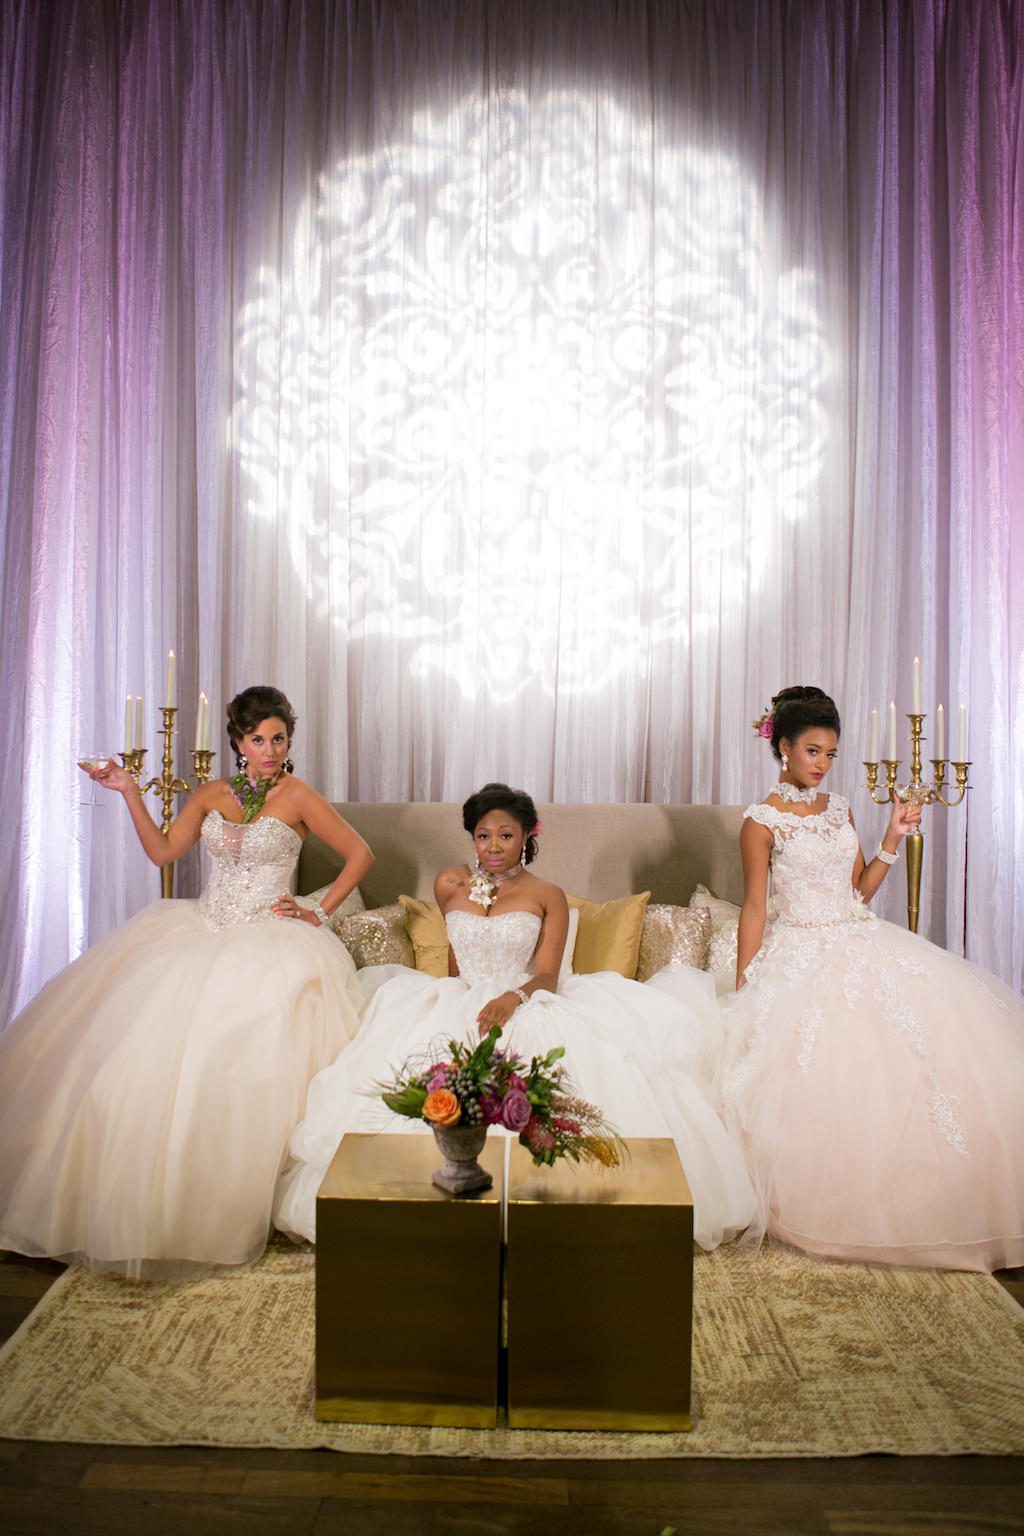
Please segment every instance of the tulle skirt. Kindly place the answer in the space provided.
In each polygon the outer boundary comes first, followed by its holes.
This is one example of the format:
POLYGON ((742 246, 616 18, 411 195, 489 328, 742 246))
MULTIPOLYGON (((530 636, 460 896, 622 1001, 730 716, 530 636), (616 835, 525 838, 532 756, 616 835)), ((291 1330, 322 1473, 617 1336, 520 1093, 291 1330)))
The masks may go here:
MULTIPOLYGON (((556 993, 537 992, 513 1016, 503 1035, 506 1048, 527 1058, 563 1045, 565 1065, 582 1096, 599 1107, 623 1136, 673 1137, 694 1198, 696 1240, 708 1249, 747 1225, 754 1211, 753 1193, 741 1153, 729 1137, 702 1084, 701 1062, 707 1050, 707 1030, 716 1031, 713 987, 695 971, 667 991, 607 973, 567 978, 556 993)), ((348 1131, 430 1133, 425 1123, 396 1117, 382 1104, 374 1087, 433 1044, 442 1049, 450 1039, 478 1041, 477 1015, 496 990, 491 982, 468 986, 459 978, 434 979, 401 967, 365 968, 358 976, 367 1000, 360 1036, 311 1084, 306 1115, 291 1139, 292 1160, 281 1181, 274 1222, 289 1233, 315 1240, 315 1193, 344 1133, 348 1131)))
POLYGON ((241 1264, 261 1253, 269 1232, 273 1194, 291 1132, 303 1113, 308 1083, 356 1033, 360 1000, 352 959, 334 936, 304 923, 271 918, 211 932, 192 901, 154 902, 54 978, 0 1038, 0 1246, 30 1255, 74 1256, 133 1275, 169 1275, 197 1264, 241 1264))
POLYGON ((767 1231, 810 1253, 853 1260, 989 1271, 1024 1264, 1024 1004, 1017 995, 981 970, 890 923, 867 919, 823 930, 779 926, 748 971, 748 984, 723 1004, 724 1042, 718 1069, 727 1121, 746 1149, 760 1198, 756 1231, 767 1231))

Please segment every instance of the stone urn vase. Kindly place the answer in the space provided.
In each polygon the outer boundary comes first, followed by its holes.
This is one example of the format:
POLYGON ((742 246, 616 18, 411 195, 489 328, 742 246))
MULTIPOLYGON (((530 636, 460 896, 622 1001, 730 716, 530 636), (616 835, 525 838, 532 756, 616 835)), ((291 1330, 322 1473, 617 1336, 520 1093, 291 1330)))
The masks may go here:
POLYGON ((433 1126, 432 1131, 439 1150, 445 1158, 444 1165, 433 1172, 432 1183, 451 1194, 457 1196, 492 1187, 493 1176, 478 1164, 477 1159, 486 1142, 487 1128, 482 1125, 459 1125, 448 1127, 433 1126))

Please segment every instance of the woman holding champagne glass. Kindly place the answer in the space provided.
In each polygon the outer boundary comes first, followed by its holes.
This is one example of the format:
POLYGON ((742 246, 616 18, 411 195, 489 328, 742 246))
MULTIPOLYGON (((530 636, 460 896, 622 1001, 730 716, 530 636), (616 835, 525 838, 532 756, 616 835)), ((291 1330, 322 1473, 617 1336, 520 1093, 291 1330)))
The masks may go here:
POLYGON ((156 900, 56 976, 0 1037, 0 1247, 31 1255, 76 1258, 133 1276, 166 1275, 197 1265, 246 1263, 263 1251, 269 1230, 274 1191, 292 1130, 303 1114, 308 1083, 357 1031, 360 996, 348 952, 323 925, 374 862, 369 847, 312 787, 293 775, 289 756, 296 720, 286 696, 272 687, 242 691, 228 706, 227 729, 240 771, 194 790, 165 836, 153 823, 132 775, 109 761, 88 768, 94 783, 123 797, 145 853, 161 867, 201 840, 209 860, 200 900, 156 900), (298 853, 308 832, 315 832, 344 859, 344 868, 317 908, 301 907, 288 892, 298 853))

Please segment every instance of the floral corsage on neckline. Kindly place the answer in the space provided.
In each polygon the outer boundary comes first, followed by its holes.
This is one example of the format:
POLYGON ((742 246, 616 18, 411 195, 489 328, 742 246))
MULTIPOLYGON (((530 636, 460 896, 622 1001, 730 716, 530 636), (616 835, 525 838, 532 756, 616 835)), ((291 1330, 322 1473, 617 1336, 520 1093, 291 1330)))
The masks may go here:
POLYGON ((620 1166, 628 1149, 597 1108, 580 1098, 560 1063, 565 1048, 558 1047, 529 1061, 496 1048, 501 1031, 494 1027, 474 1049, 455 1040, 448 1042, 447 1052, 441 1056, 428 1052, 423 1059, 406 1062, 391 1082, 378 1084, 374 1090, 394 1113, 439 1127, 498 1125, 516 1134, 537 1165, 551 1165, 563 1157, 575 1163, 592 1163, 607 1167, 620 1166))
POLYGON ((760 717, 752 722, 753 733, 756 737, 771 740, 774 733, 773 711, 770 706, 765 709, 760 717))

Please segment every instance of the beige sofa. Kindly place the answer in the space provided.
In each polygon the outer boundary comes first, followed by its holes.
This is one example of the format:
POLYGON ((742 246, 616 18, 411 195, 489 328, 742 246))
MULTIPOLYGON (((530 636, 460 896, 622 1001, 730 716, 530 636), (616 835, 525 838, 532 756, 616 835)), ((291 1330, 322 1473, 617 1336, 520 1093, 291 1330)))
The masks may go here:
MULTIPOLYGON (((587 805, 543 805, 538 808, 543 826, 535 872, 571 893, 599 903, 649 889, 652 902, 685 906, 699 882, 719 897, 738 904, 742 899, 742 872, 739 854, 741 807, 702 805, 595 804, 587 805)), ((401 895, 432 899, 435 875, 442 869, 467 860, 472 852, 470 837, 462 828, 461 806, 449 803, 338 803, 336 809, 368 842, 376 854, 376 864, 360 886, 367 909, 392 903, 401 895)), ((298 892, 305 895, 330 883, 337 875, 340 860, 317 837, 310 836, 303 847, 298 870, 298 892)))
MULTIPOLYGON (((599 903, 646 889, 653 901, 685 906, 698 883, 730 902, 741 903, 743 888, 738 842, 743 809, 734 806, 629 804, 539 805, 543 830, 533 871, 573 893, 599 903)), ((450 803, 337 803, 336 810, 368 841, 376 856, 375 865, 360 886, 368 909, 393 902, 402 894, 430 900, 439 870, 468 860, 472 853, 470 836, 462 829, 461 806, 450 803)), ((298 891, 305 895, 333 881, 340 867, 338 857, 314 835, 303 846, 298 869, 298 891)))

